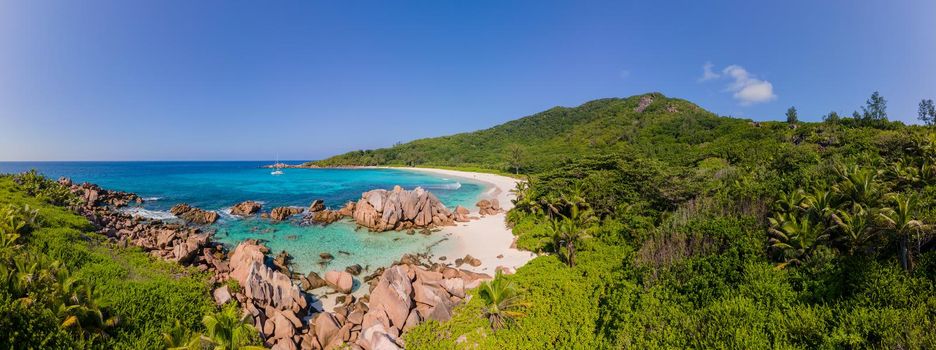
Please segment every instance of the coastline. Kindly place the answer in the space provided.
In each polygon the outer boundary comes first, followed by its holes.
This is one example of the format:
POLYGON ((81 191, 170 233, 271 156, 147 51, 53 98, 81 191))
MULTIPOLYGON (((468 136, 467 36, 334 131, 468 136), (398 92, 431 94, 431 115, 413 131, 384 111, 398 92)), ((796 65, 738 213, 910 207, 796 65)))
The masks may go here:
POLYGON ((485 199, 497 199, 504 212, 494 215, 480 217, 477 207, 469 208, 471 215, 480 218, 454 227, 445 227, 437 234, 446 239, 430 250, 434 261, 438 261, 442 256, 446 257, 445 263, 454 263, 455 259, 470 255, 480 260, 481 264, 476 267, 464 264, 459 268, 474 272, 484 273, 494 276, 497 268, 505 268, 512 272, 536 257, 535 253, 512 248, 515 237, 506 223, 506 212, 512 208, 515 195, 511 191, 520 180, 502 175, 455 170, 428 168, 389 167, 382 168, 430 173, 450 177, 467 179, 486 184, 490 187, 479 196, 478 200, 485 199))
MULTIPOLYGON (((520 180, 502 175, 455 170, 430 168, 394 167, 362 166, 358 167, 342 167, 348 169, 389 169, 429 173, 448 177, 465 179, 485 184, 488 188, 476 200, 489 199, 497 199, 504 212, 494 215, 480 216, 478 207, 468 208, 471 216, 480 218, 451 227, 444 227, 438 232, 432 234, 440 241, 429 249, 430 261, 455 265, 455 260, 469 255, 480 260, 481 264, 475 267, 465 263, 458 267, 463 270, 495 276, 497 269, 502 268, 511 273, 536 257, 536 253, 520 250, 513 247, 515 237, 506 223, 506 212, 512 208, 515 196, 511 191, 520 180), (444 261, 439 259, 445 257, 444 261)), ((329 293, 319 294, 320 307, 326 311, 332 311, 336 305, 336 294, 329 293)), ((360 298, 367 294, 368 290, 362 285, 350 294, 360 298)))

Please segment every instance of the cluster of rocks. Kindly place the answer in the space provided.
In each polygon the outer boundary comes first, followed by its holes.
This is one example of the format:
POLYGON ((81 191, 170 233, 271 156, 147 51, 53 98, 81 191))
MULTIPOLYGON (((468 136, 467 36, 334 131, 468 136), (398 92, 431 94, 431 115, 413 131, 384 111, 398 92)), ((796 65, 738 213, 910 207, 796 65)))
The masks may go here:
POLYGON ((302 222, 304 224, 314 224, 327 225, 343 219, 347 217, 352 217, 354 212, 355 206, 355 202, 348 202, 340 210, 333 210, 327 209, 321 200, 315 200, 309 208, 309 213, 304 218, 302 222))
POLYGON ((400 337, 402 333, 426 320, 448 321, 452 315, 452 309, 466 298, 466 290, 476 287, 483 281, 490 279, 489 275, 462 270, 436 263, 429 265, 420 263, 418 258, 408 255, 403 258, 400 263, 385 269, 381 269, 365 279, 369 282, 370 293, 360 299, 352 295, 338 296, 337 305, 331 312, 323 312, 315 316, 310 327, 315 339, 303 338, 302 348, 333 349, 348 345, 352 348, 373 349, 398 349, 404 346, 400 337))
POLYGON ((170 212, 177 217, 187 222, 200 225, 206 225, 214 223, 219 219, 219 215, 217 212, 204 210, 199 208, 196 208, 184 203, 181 203, 174 206, 170 209, 170 212))
POLYGON ((456 218, 438 199, 435 195, 418 187, 413 190, 404 190, 396 185, 393 190, 389 191, 381 189, 373 190, 363 193, 361 199, 356 202, 353 212, 353 217, 356 223, 373 231, 379 232, 391 230, 405 230, 417 228, 430 228, 444 226, 453 226, 456 218))
POLYGON ((118 191, 105 190, 94 184, 88 183, 74 184, 70 178, 63 177, 58 179, 58 183, 66 187, 80 198, 85 207, 104 206, 110 206, 116 208, 122 207, 132 203, 141 203, 144 201, 136 194, 118 191))
POLYGON ((132 202, 142 202, 137 195, 124 192, 106 190, 91 184, 74 185, 66 178, 58 180, 61 184, 68 185, 70 190, 82 200, 82 205, 74 209, 81 215, 85 217, 103 234, 121 246, 138 246, 153 255, 165 260, 175 261, 184 265, 192 265, 203 271, 208 270, 223 271, 227 269, 227 265, 223 260, 223 247, 210 241, 211 234, 200 229, 181 225, 141 219, 116 210, 132 202))
MULTIPOLYGON (((271 267, 266 264, 267 248, 252 240, 248 240, 238 245, 230 255, 229 263, 232 270, 228 277, 238 282, 241 287, 233 296, 253 318, 255 327, 260 331, 267 346, 282 349, 296 349, 298 343, 302 342, 303 333, 307 333, 308 324, 302 320, 313 311, 310 306, 311 297, 302 291, 292 280, 289 275, 271 267)), ((217 303, 225 303, 230 292, 225 285, 214 291, 217 303)))
POLYGON ((492 215, 499 214, 505 211, 500 207, 499 201, 495 198, 490 200, 481 200, 475 204, 479 209, 479 213, 483 216, 488 215, 492 215))

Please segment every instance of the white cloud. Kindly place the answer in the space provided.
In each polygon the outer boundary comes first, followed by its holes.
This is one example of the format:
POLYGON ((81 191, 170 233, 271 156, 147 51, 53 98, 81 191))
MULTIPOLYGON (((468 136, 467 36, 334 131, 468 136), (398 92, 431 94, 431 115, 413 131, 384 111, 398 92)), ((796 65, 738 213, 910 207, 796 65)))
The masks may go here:
POLYGON ((772 101, 777 98, 773 91, 773 85, 768 81, 758 79, 741 66, 735 65, 727 66, 723 71, 724 74, 734 79, 733 83, 729 85, 728 90, 734 92, 733 97, 743 105, 747 105, 772 101))
POLYGON ((768 81, 759 79, 744 68, 738 65, 731 65, 723 69, 720 75, 711 69, 715 66, 710 63, 706 63, 703 67, 704 71, 703 76, 699 81, 705 81, 723 77, 732 79, 733 80, 725 90, 733 93, 733 97, 742 105, 748 105, 767 102, 775 100, 777 97, 773 90, 773 85, 768 81))
POLYGON ((703 66, 703 75, 699 79, 700 82, 706 81, 718 78, 720 77, 720 74, 716 73, 711 69, 715 66, 710 62, 706 62, 703 66))

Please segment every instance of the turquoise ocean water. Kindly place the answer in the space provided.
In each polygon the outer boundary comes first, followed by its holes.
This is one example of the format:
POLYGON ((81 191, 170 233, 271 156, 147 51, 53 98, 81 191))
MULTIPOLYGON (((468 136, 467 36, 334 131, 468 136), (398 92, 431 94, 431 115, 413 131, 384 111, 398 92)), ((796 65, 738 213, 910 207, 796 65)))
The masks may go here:
POLYGON ((409 234, 397 232, 371 233, 364 230, 355 231, 355 225, 349 222, 340 222, 327 226, 299 226, 296 221, 273 224, 258 217, 243 219, 225 213, 233 205, 246 200, 262 202, 266 212, 277 206, 308 206, 314 199, 323 199, 329 208, 338 208, 348 201, 360 198, 361 193, 376 188, 391 188, 396 184, 408 189, 420 186, 436 194, 450 209, 457 205, 471 207, 486 186, 469 179, 445 177, 421 172, 391 169, 284 169, 285 175, 271 176, 270 169, 260 168, 262 162, 0 162, 0 173, 13 173, 35 169, 52 178, 67 176, 78 182, 93 182, 105 188, 136 193, 145 199, 144 204, 128 209, 138 214, 153 218, 169 218, 168 209, 178 203, 184 202, 203 209, 219 211, 222 219, 210 228, 216 231, 215 239, 229 245, 250 238, 264 239, 274 254, 285 250, 293 256, 296 270, 302 272, 338 269, 356 263, 373 269, 390 263, 406 253, 421 252, 442 239, 440 235, 409 234), (336 258, 326 266, 320 264, 319 253, 329 252, 336 258))

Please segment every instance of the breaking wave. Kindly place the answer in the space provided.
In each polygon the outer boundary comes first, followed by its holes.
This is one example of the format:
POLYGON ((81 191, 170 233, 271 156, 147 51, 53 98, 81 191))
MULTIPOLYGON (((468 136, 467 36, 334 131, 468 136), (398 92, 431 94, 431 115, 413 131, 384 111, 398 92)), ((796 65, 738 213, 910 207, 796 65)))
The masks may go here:
POLYGON ((130 207, 126 208, 120 209, 120 211, 128 214, 134 217, 140 217, 148 219, 161 220, 168 220, 173 219, 176 217, 168 211, 150 210, 138 207, 130 207))
POLYGON ((162 199, 164 197, 145 197, 141 199, 144 201, 157 201, 162 199))

